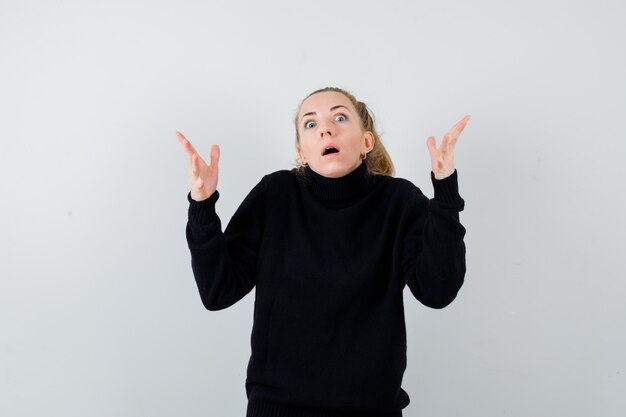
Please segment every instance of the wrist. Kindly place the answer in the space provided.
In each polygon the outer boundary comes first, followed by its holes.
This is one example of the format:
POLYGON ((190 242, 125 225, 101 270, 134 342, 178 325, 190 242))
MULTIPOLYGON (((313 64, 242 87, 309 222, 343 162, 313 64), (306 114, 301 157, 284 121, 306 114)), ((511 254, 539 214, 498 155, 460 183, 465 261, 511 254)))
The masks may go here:
POLYGON ((440 171, 435 172, 434 170, 433 172, 434 178, 438 180, 442 180, 452 175, 455 171, 454 167, 452 170, 444 172, 440 171))

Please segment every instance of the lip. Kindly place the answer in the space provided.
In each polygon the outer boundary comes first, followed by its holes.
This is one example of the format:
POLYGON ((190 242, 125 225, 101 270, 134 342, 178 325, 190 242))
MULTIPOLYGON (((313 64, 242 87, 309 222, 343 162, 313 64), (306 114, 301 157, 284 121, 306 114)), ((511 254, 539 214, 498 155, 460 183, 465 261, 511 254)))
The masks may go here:
POLYGON ((332 143, 326 143, 322 148, 320 152, 320 155, 324 157, 325 157, 333 155, 340 153, 340 149, 338 146, 332 143), (334 154, 324 155, 325 148, 326 149, 331 147, 332 147, 333 147, 339 151, 339 152, 333 153, 334 154))
POLYGON ((322 158, 327 159, 332 159, 339 156, 340 152, 336 152, 331 154, 326 155, 322 155, 322 158))

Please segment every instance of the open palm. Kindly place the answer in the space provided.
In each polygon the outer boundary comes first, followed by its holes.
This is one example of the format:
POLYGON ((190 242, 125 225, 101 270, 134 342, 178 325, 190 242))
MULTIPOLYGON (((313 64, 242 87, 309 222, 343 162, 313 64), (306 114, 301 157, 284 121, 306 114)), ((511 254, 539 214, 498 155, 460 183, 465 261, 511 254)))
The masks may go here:
POLYGON ((210 156, 211 160, 209 165, 200 157, 195 149, 182 133, 177 131, 176 135, 178 139, 182 144, 186 153, 189 158, 191 171, 190 173, 191 189, 191 198, 196 201, 201 201, 209 198, 217 188, 219 170, 218 163, 220 154, 219 145, 212 145, 210 156))
POLYGON ((455 169, 454 162, 454 148, 461 132, 462 132, 470 118, 470 115, 467 115, 453 126, 443 137, 441 145, 438 149, 436 146, 436 141, 434 136, 430 136, 427 140, 427 144, 430 154, 432 166, 432 170, 436 179, 444 179, 453 173, 455 169))

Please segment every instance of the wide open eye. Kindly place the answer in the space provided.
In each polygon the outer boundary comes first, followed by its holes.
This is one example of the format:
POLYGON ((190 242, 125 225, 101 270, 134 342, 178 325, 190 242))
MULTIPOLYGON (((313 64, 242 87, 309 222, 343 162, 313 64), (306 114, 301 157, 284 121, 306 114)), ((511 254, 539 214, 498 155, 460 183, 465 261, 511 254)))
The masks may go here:
POLYGON ((307 129, 308 129, 314 126, 311 125, 311 123, 314 124, 314 122, 312 121, 307 121, 304 126, 306 130, 307 129))
POLYGON ((339 121, 343 121, 347 120, 347 117, 346 116, 342 114, 339 114, 335 117, 337 118, 335 119, 342 118, 344 119, 339 121))

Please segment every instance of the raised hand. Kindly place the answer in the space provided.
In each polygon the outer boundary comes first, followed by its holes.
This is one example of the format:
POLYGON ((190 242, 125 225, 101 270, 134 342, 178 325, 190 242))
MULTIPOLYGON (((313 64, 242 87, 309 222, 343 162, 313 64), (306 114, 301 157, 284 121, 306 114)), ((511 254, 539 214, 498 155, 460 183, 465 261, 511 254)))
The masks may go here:
POLYGON ((432 165, 432 170, 436 179, 443 179, 454 173, 454 148, 461 132, 462 132, 470 118, 470 115, 467 115, 453 126, 443 137, 441 146, 437 149, 436 146, 435 136, 430 136, 427 140, 427 145, 430 153, 432 165))
POLYGON ((196 201, 201 201, 209 198, 215 191, 217 187, 219 169, 218 164, 220 153, 219 146, 214 144, 211 149, 210 160, 210 165, 207 165, 203 159, 198 154, 195 149, 182 133, 177 131, 176 136, 183 146, 186 153, 189 158, 191 171, 190 173, 191 187, 191 198, 196 201))

